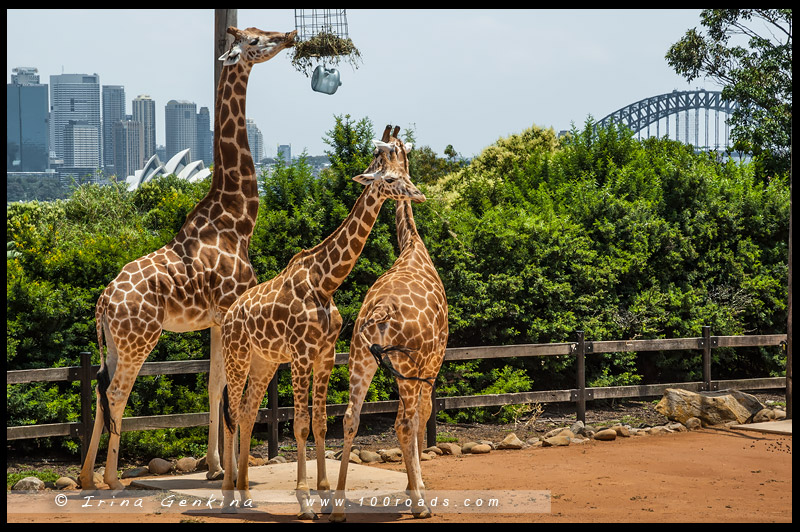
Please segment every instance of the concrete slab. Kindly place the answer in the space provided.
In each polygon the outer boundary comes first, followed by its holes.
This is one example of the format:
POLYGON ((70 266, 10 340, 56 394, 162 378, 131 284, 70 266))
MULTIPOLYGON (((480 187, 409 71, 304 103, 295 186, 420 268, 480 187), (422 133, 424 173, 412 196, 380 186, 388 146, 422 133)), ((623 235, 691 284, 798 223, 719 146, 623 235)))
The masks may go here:
POLYGON ((766 422, 747 424, 734 425, 729 428, 733 429, 751 431, 774 434, 788 435, 792 435, 792 419, 785 419, 783 420, 766 422))
MULTIPOLYGON (((253 502, 296 502, 295 488, 297 481, 297 462, 250 467, 248 473, 253 502)), ((182 495, 203 498, 214 497, 217 501, 222 498, 222 480, 209 481, 205 477, 206 471, 177 476, 173 475, 135 479, 130 484, 138 489, 168 491, 182 495)), ((408 481, 406 473, 385 470, 364 465, 348 463, 347 487, 348 493, 352 491, 366 492, 401 492, 405 490, 408 481)), ((336 486, 340 465, 338 460, 326 459, 327 475, 332 488, 336 486)), ((315 492, 317 478, 317 469, 316 460, 309 460, 306 465, 309 488, 315 492)))

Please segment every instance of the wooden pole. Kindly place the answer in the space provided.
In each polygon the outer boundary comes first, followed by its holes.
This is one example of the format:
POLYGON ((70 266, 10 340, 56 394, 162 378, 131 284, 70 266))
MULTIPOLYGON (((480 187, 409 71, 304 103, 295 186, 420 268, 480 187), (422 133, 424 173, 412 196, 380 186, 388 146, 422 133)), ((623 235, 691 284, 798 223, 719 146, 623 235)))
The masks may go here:
POLYGON ((586 402, 585 379, 585 355, 586 349, 584 331, 576 331, 577 337, 577 389, 576 416, 577 420, 585 423, 586 402))
POLYGON ((230 26, 237 27, 237 9, 215 9, 214 36, 214 82, 212 103, 215 109, 216 99, 216 94, 222 67, 222 62, 217 59, 228 49, 233 40, 233 36, 227 33, 226 29, 230 26))
POLYGON ((710 326, 703 326, 702 328, 703 346, 703 353, 702 357, 703 365, 703 378, 705 391, 712 391, 711 374, 711 349, 710 330, 710 326))
POLYGON ((278 374, 276 372, 268 387, 268 406, 270 410, 269 418, 268 439, 268 458, 271 459, 278 455, 279 426, 278 415, 279 417, 278 394, 278 374))
POLYGON ((788 419, 792 419, 792 216, 791 212, 792 198, 792 155, 790 146, 790 205, 788 263, 788 307, 786 355, 786 413, 788 419))
POLYGON ((93 423, 91 409, 92 396, 91 389, 91 352, 80 352, 80 361, 81 367, 80 371, 81 425, 81 463, 84 463, 87 454, 93 429, 93 423))

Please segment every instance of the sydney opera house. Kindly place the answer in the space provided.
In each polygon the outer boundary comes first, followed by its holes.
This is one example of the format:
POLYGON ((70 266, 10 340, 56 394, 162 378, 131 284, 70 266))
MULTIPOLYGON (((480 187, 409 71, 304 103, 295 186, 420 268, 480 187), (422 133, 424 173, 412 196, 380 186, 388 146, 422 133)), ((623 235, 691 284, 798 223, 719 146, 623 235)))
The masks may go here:
POLYGON ((134 172, 134 175, 127 176, 128 190, 131 191, 137 188, 143 183, 147 182, 158 176, 174 174, 180 179, 184 179, 190 182, 194 182, 202 180, 211 175, 211 171, 205 167, 202 160, 190 161, 189 156, 190 149, 188 148, 177 153, 166 163, 163 165, 157 155, 153 155, 146 163, 142 169, 134 172))

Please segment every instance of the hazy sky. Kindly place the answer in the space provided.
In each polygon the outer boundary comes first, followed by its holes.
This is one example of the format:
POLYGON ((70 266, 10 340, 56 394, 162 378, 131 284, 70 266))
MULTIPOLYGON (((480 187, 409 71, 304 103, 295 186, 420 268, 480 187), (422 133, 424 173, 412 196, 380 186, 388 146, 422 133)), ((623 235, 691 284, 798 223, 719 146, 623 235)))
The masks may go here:
MULTIPOLYGON (((534 125, 560 130, 582 125, 590 114, 597 120, 630 103, 662 93, 699 88, 719 90, 710 80, 696 80, 689 85, 668 66, 664 57, 670 45, 692 27, 700 27, 700 10, 380 10, 347 10, 349 34, 364 59, 358 70, 343 62, 338 66, 343 84, 333 96, 312 91, 309 78, 294 69, 286 51, 266 63, 254 66, 248 86, 247 113, 263 132, 266 156, 275 156, 277 144, 291 144, 293 156, 305 149, 311 155, 323 154, 328 147, 322 139, 334 124, 334 116, 348 114, 355 119, 369 117, 378 135, 388 123, 414 128, 418 145, 428 145, 441 156, 449 143, 463 156, 472 157, 499 139, 534 125)), ((101 85, 124 85, 127 114, 131 114, 131 101, 140 94, 149 94, 157 104, 157 144, 164 145, 164 108, 169 99, 188 100, 213 109, 213 10, 7 10, 7 83, 15 66, 37 67, 42 83, 49 84, 49 76, 64 73, 98 73, 101 85)), ((269 31, 295 30, 294 9, 265 10, 239 9, 238 27, 255 27, 269 31)))

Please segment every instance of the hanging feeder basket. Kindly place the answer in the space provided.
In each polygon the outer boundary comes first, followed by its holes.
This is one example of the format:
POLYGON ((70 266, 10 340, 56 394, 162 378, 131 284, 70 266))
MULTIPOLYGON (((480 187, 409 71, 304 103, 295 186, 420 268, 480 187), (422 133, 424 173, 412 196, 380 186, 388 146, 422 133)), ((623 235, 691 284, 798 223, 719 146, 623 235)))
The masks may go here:
POLYGON ((348 35, 346 9, 319 9, 305 10, 295 10, 295 25, 297 32, 295 44, 291 50, 291 61, 296 70, 303 72, 308 78, 316 65, 328 66, 337 65, 342 61, 349 62, 354 68, 358 68, 358 63, 361 59, 360 53, 348 35))

